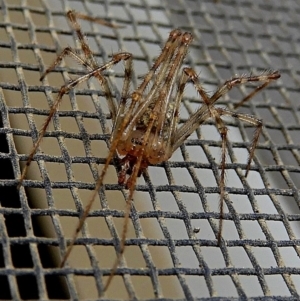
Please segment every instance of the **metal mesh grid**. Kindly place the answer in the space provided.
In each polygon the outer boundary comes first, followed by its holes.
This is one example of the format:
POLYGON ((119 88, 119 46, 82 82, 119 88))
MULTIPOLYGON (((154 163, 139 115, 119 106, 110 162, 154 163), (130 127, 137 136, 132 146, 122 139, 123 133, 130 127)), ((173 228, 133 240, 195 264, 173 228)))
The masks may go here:
MULTIPOLYGON (((107 153, 105 128, 111 123, 106 119, 108 111, 95 82, 81 86, 66 98, 47 133, 23 188, 18 192, 16 187, 20 172, 19 163, 25 161, 33 141, 37 139, 38 131, 60 86, 69 78, 67 74, 80 74, 80 67, 71 65, 58 68, 42 84, 37 79, 65 45, 75 46, 76 38, 66 21, 65 12, 70 9, 104 17, 126 27, 113 30, 84 22, 83 28, 99 61, 106 61, 111 53, 122 49, 134 53, 135 75, 145 74, 171 29, 178 27, 192 32, 195 37, 186 63, 198 71, 208 92, 233 75, 259 71, 270 68, 279 70, 283 78, 244 106, 241 111, 263 118, 265 126, 249 176, 244 178, 247 152, 253 129, 235 120, 227 120, 230 131, 229 155, 227 167, 227 191, 224 242, 219 248, 215 236, 218 230, 218 188, 216 182, 220 152, 220 140, 211 121, 201 127, 166 164, 151 168, 139 181, 131 214, 132 222, 126 243, 125 257, 117 271, 115 279, 105 297, 115 299, 195 299, 250 298, 292 300, 299 298, 300 286, 299 235, 299 103, 299 21, 300 7, 298 1, 117 1, 9 1, 2 0, 0 16, 0 100, 2 121, 1 134, 3 148, 0 153, 1 167, 4 172, 12 167, 13 175, 1 174, 1 205, 0 209, 1 245, 0 275, 2 299, 97 299, 109 274, 115 254, 114 245, 118 245, 124 217, 124 191, 118 186, 113 165, 107 178, 105 188, 92 211, 67 267, 58 269, 60 250, 65 250, 65 239, 70 238, 79 216, 89 196, 107 153)), ((199 100, 189 87, 181 109, 182 122, 199 106, 199 100)), ((249 87, 240 87, 219 103, 230 108, 247 93, 249 87)), ((109 74, 115 94, 122 79, 122 67, 116 67, 115 71, 109 74)))

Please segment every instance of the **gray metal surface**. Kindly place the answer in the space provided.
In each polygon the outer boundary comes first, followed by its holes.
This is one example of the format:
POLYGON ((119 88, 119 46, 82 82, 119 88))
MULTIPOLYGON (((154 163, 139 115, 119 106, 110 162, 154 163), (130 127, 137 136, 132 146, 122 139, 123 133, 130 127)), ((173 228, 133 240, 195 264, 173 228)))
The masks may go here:
MULTIPOLYGON (((115 258, 123 224, 125 191, 118 184, 113 163, 104 186, 92 210, 67 266, 59 269, 60 257, 75 228, 78 218, 90 196, 107 152, 106 142, 111 124, 107 105, 95 80, 83 85, 65 97, 35 157, 23 187, 18 191, 16 187, 21 170, 39 130, 60 87, 64 82, 82 73, 82 68, 68 59, 41 83, 38 79, 65 46, 78 46, 76 35, 66 21, 65 13, 70 9, 104 18, 125 27, 112 29, 82 21, 82 27, 100 63, 108 60, 111 53, 126 50, 134 54, 135 78, 131 88, 137 85, 139 78, 146 73, 172 29, 179 28, 192 32, 195 38, 185 63, 197 71, 208 93, 234 74, 257 73, 267 69, 279 70, 283 77, 238 110, 263 118, 264 128, 249 175, 245 178, 247 152, 254 129, 237 120, 228 119, 229 134, 226 190, 228 194, 222 246, 218 246, 216 238, 219 218, 217 177, 220 155, 220 138, 211 120, 194 133, 167 163, 153 167, 139 179, 134 200, 125 256, 105 297, 111 300, 135 299, 214 300, 234 299, 285 300, 298 300, 300 293, 300 213, 299 209, 300 149, 299 93, 300 67, 299 1, 104 1, 2 1, 0 3, 0 110, 3 125, 0 129, 1 148, 0 199, 0 273, 1 299, 48 299, 98 300, 115 258)), ((192 86, 187 88, 180 112, 182 123, 200 105, 200 101, 192 86)), ((237 88, 218 103, 230 109, 250 91, 251 85, 237 88)), ((116 96, 123 77, 123 65, 107 73, 116 96)))

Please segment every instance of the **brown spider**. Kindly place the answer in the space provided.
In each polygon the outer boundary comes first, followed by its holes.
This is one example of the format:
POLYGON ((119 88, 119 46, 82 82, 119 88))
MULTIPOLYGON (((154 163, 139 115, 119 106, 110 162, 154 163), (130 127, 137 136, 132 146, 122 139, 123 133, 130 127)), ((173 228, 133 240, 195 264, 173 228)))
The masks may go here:
POLYGON ((170 32, 169 37, 160 54, 136 90, 131 93, 129 91, 132 74, 132 55, 127 52, 121 52, 114 54, 109 62, 100 66, 96 62, 92 52, 85 39, 77 20, 79 18, 101 23, 101 20, 82 15, 70 10, 67 15, 73 28, 76 32, 83 52, 79 53, 70 47, 65 48, 50 67, 41 75, 41 80, 59 64, 65 56, 70 56, 86 68, 87 73, 62 86, 46 120, 41 130, 40 135, 30 154, 20 180, 20 186, 24 178, 27 170, 50 122, 58 108, 63 96, 79 84, 93 77, 98 79, 107 100, 113 122, 113 127, 109 144, 109 153, 99 178, 96 183, 95 188, 81 217, 71 242, 63 258, 61 266, 64 265, 74 245, 76 239, 88 215, 99 189, 103 185, 103 181, 110 163, 113 158, 119 161, 118 182, 126 187, 129 191, 126 202, 125 219, 118 256, 105 287, 107 290, 124 251, 130 208, 137 179, 149 165, 153 165, 167 161, 172 155, 197 128, 210 118, 214 119, 222 140, 221 172, 219 184, 220 198, 220 219, 218 241, 221 241, 223 213, 223 201, 225 194, 225 169, 226 157, 227 129, 221 117, 228 116, 244 121, 256 127, 252 142, 249 149, 249 154, 246 171, 247 176, 262 127, 262 121, 254 116, 232 112, 224 108, 215 107, 215 102, 235 86, 249 82, 262 82, 248 96, 238 103, 236 107, 249 100, 258 92, 280 77, 279 71, 270 71, 257 75, 234 77, 227 81, 210 96, 204 90, 195 71, 191 68, 181 68, 189 47, 193 39, 193 34, 176 29, 170 32), (203 102, 202 106, 194 112, 184 124, 178 127, 179 109, 185 86, 190 80, 193 84, 203 102), (118 103, 113 99, 109 84, 103 72, 121 61, 125 62, 125 73, 121 96, 118 103))

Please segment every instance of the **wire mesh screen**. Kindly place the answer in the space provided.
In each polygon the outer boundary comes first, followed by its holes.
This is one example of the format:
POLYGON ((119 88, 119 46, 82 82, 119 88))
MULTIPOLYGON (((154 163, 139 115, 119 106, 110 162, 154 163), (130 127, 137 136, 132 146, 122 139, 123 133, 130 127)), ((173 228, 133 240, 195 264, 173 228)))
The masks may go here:
MULTIPOLYGON (((119 1, 14 1, 2 0, 0 14, 0 53, 1 159, 0 230, 1 236, 0 275, 0 299, 51 299, 94 300, 99 299, 116 257, 123 226, 126 190, 118 184, 115 167, 111 164, 105 180, 105 188, 95 203, 65 268, 58 267, 62 256, 93 189, 108 152, 107 144, 111 122, 108 106, 96 80, 90 80, 65 96, 38 150, 22 187, 17 191, 18 178, 40 129, 61 86, 69 80, 83 73, 82 67, 67 59, 40 83, 39 78, 65 46, 79 47, 76 35, 67 22, 66 12, 71 9, 121 25, 114 29, 82 20, 82 28, 99 63, 108 61, 111 54, 121 50, 131 52, 134 59, 134 78, 131 89, 136 87, 141 77, 148 71, 172 29, 179 28, 190 32, 195 36, 184 64, 195 68, 208 94, 213 91, 223 82, 236 74, 259 73, 266 69, 279 70, 282 77, 238 110, 263 119, 264 126, 248 177, 245 173, 248 151, 254 128, 234 119, 226 119, 229 135, 226 169, 226 206, 222 244, 218 246, 219 194, 218 180, 221 149, 221 140, 213 122, 208 119, 166 163, 151 167, 138 179, 124 254, 111 285, 104 295, 106 299, 164 299, 187 300, 211 298, 297 300, 300 293, 300 216, 299 212, 300 148, 299 94, 300 68, 299 27, 300 1, 145 1, 141 0, 119 1)), ((201 105, 201 99, 190 85, 186 89, 180 112, 182 123, 201 105)), ((246 85, 234 89, 217 104, 232 109, 253 87, 246 85)), ((119 97, 125 69, 120 65, 106 73, 111 85, 114 97, 119 97)))

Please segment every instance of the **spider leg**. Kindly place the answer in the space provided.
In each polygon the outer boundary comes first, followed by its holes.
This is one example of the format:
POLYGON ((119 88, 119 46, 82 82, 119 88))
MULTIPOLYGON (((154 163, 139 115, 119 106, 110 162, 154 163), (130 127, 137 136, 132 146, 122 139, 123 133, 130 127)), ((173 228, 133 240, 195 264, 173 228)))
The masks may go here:
POLYGON ((219 230, 218 235, 217 240, 218 238, 218 242, 220 245, 223 227, 224 211, 225 186, 225 166, 226 164, 227 146, 228 139, 227 134, 228 130, 224 123, 219 114, 215 115, 217 116, 214 116, 218 131, 219 131, 221 138, 222 142, 221 151, 221 172, 219 184, 220 188, 220 192, 219 205, 220 211, 219 230))
MULTIPOLYGON (((265 87, 272 81, 277 79, 281 76, 278 71, 270 71, 257 76, 247 76, 235 77, 227 81, 220 87, 217 90, 210 98, 201 85, 198 77, 194 70, 190 68, 184 68, 184 71, 188 76, 193 83, 196 89, 206 105, 207 106, 202 106, 195 112, 190 116, 189 120, 176 131, 173 139, 174 143, 172 146, 172 152, 174 152, 192 133, 194 131, 207 119, 208 114, 212 117, 219 114, 214 113, 217 109, 213 106, 216 101, 227 93, 236 85, 244 84, 248 82, 256 82, 261 81, 266 83, 258 87, 252 92, 244 99, 241 101, 250 100, 256 93, 262 89, 262 86, 265 87)), ((249 117, 245 121, 255 125, 258 123, 254 121, 255 117, 247 115, 241 114, 241 115, 249 117)), ((255 133, 253 142, 256 145, 260 131, 257 133, 259 134, 255 133)), ((250 157, 252 159, 254 151, 251 146, 250 151, 250 157)), ((236 116, 240 116, 240 114, 236 114, 236 116)), ((246 170, 246 174, 248 173, 246 170)))
POLYGON ((198 128, 201 124, 214 115, 216 115, 214 106, 210 101, 210 97, 209 97, 200 83, 198 76, 195 71, 191 68, 184 68, 182 77, 179 83, 179 85, 176 100, 176 106, 178 111, 182 96, 185 86, 189 80, 191 80, 195 88, 201 97, 204 101, 204 104, 189 117, 188 121, 185 122, 179 129, 175 129, 177 122, 172 122, 173 132, 171 143, 171 155, 179 147, 183 144, 186 139, 198 128))
POLYGON ((270 76, 266 76, 264 75, 258 76, 260 79, 260 81, 265 81, 265 83, 264 83, 258 87, 249 94, 242 100, 239 103, 235 104, 234 105, 234 109, 238 108, 239 107, 243 104, 248 101, 252 98, 260 91, 267 87, 272 81, 277 79, 281 76, 280 75, 279 73, 275 71, 272 75, 271 73, 270 76))
MULTIPOLYGON (((103 86, 106 82, 105 89, 106 85, 108 89, 107 92, 111 93, 105 77, 101 76, 101 72, 107 69, 123 60, 125 61, 125 77, 122 91, 121 100, 126 100, 128 92, 131 77, 130 79, 128 76, 131 76, 132 57, 130 53, 123 52, 115 54, 111 60, 106 64, 78 78, 67 85, 62 87, 64 89, 63 94, 65 94, 67 88, 68 91, 76 86, 81 82, 89 79, 94 76, 98 78, 102 78, 103 77, 105 81, 99 83, 103 86)), ((72 237, 71 242, 62 260, 61 265, 62 266, 64 265, 73 248, 76 239, 86 219, 94 201, 100 187, 101 187, 110 162, 113 158, 118 141, 112 141, 107 159, 103 168, 101 174, 96 183, 95 188, 89 200, 79 221, 76 229, 72 237)), ((51 109, 50 113, 46 121, 49 120, 48 125, 56 110, 51 109)), ((59 96, 56 102, 58 103, 63 97, 59 96)), ((45 133, 46 127, 44 131, 45 133)))
POLYGON ((89 46, 78 22, 77 23, 77 18, 84 16, 84 15, 77 13, 71 10, 67 12, 67 16, 74 31, 75 31, 81 46, 82 53, 85 57, 83 59, 75 50, 70 47, 66 47, 52 64, 42 75, 40 79, 42 81, 46 76, 48 74, 57 66, 61 63, 62 59, 67 56, 71 56, 75 60, 81 65, 85 67, 89 72, 98 67, 97 63, 89 46))
POLYGON ((162 81, 164 79, 165 73, 165 72, 169 66, 169 62, 170 62, 174 53, 175 48, 178 46, 178 43, 182 34, 180 30, 173 30, 169 35, 169 37, 162 50, 160 54, 155 61, 150 69, 147 73, 142 82, 136 91, 136 93, 142 95, 143 92, 148 85, 150 81, 154 78, 154 75, 157 69, 161 66, 159 72, 156 76, 156 84, 152 86, 152 89, 157 89, 158 83, 162 81))
POLYGON ((225 81, 225 83, 220 87, 217 90, 211 97, 209 101, 211 103, 209 104, 214 104, 219 98, 226 94, 234 87, 238 85, 245 84, 248 82, 263 82, 263 84, 257 88, 236 105, 237 107, 249 100, 260 91, 264 88, 268 86, 273 80, 276 80, 281 77, 278 71, 267 71, 257 76, 252 75, 248 76, 233 77, 232 79, 225 81))
POLYGON ((254 156, 255 149, 256 149, 259 137, 262 130, 263 123, 262 120, 250 115, 239 113, 232 112, 226 109, 222 108, 217 108, 217 110, 220 116, 225 115, 225 116, 229 116, 250 124, 256 127, 256 129, 254 133, 250 147, 247 163, 246 171, 245 176, 247 177, 248 174, 250 169, 251 162, 254 156))
POLYGON ((72 10, 71 10, 67 12, 67 16, 74 31, 75 31, 79 41, 83 53, 85 57, 85 63, 90 67, 93 69, 97 68, 97 63, 93 55, 93 53, 88 44, 85 37, 82 32, 81 27, 77 21, 77 17, 78 18, 83 15, 76 12, 72 10))
MULTIPOLYGON (((107 79, 100 73, 123 60, 125 61, 125 73, 130 74, 132 73, 129 71, 132 61, 132 57, 130 53, 123 52, 115 54, 109 62, 82 76, 81 76, 67 84, 62 86, 54 103, 50 110, 49 114, 39 132, 39 136, 32 149, 30 153, 25 166, 22 172, 22 174, 19 180, 18 189, 20 187, 26 175, 27 170, 40 143, 54 115, 58 109, 60 102, 62 101, 63 95, 68 93, 68 92, 79 84, 85 81, 94 76, 99 79, 100 84, 108 101, 109 108, 111 109, 113 121, 116 117, 116 107, 113 101, 112 94, 109 87, 107 79)), ((123 92, 122 93, 126 94, 129 87, 129 79, 127 78, 124 82, 123 92)))
POLYGON ((97 23, 104 26, 114 28, 123 28, 123 26, 114 24, 103 19, 95 17, 92 17, 88 15, 80 13, 80 12, 75 11, 71 11, 73 16, 79 19, 80 19, 88 21, 95 23, 97 23))
MULTIPOLYGON (((221 97, 234 87, 234 86, 244 84, 248 82, 263 82, 263 84, 259 86, 255 89, 240 102, 235 106, 237 107, 249 100, 254 96, 260 91, 269 85, 273 80, 276 80, 281 77, 278 71, 268 71, 256 76, 252 75, 248 76, 235 77, 227 81, 214 93, 212 97, 207 100, 204 96, 203 99, 209 108, 221 97)), ((254 155, 254 153, 262 128, 262 121, 250 115, 233 113, 227 110, 223 109, 216 109, 219 113, 219 115, 228 115, 249 123, 257 127, 257 128, 254 134, 250 148, 247 166, 246 173, 245 175, 247 176, 250 168, 251 161, 254 155)))
POLYGON ((225 171, 227 147, 227 134, 228 130, 221 118, 222 114, 233 117, 256 126, 256 128, 250 148, 249 153, 246 172, 245 176, 247 176, 249 171, 251 162, 253 158, 254 154, 262 128, 262 121, 250 115, 235 113, 225 109, 215 107, 214 104, 220 97, 224 95, 236 85, 259 81, 264 83, 258 87, 246 97, 239 104, 243 103, 251 98, 259 91, 266 87, 270 82, 279 78, 280 74, 276 71, 266 73, 256 76, 246 76, 231 78, 233 79, 227 81, 214 93, 212 97, 209 97, 201 85, 198 77, 194 70, 190 68, 184 68, 182 77, 179 83, 177 95, 175 102, 176 111, 178 110, 180 102, 182 98, 184 88, 189 78, 192 81, 196 89, 205 103, 194 113, 190 117, 188 121, 177 130, 175 129, 178 117, 174 117, 174 120, 172 124, 171 154, 191 135, 193 131, 197 129, 201 124, 209 118, 214 118, 218 130, 221 136, 222 142, 221 169, 220 181, 219 185, 220 189, 220 216, 218 240, 220 244, 223 225, 225 186, 225 171))
POLYGON ((232 112, 226 109, 222 108, 217 108, 218 116, 216 119, 217 126, 222 138, 222 151, 221 168, 220 191, 221 195, 220 196, 220 217, 219 224, 218 243, 220 244, 221 240, 221 236, 223 227, 224 209, 225 177, 225 164, 227 149, 227 129, 222 120, 220 116, 229 116, 240 120, 248 123, 257 127, 254 133, 250 148, 245 176, 247 177, 254 154, 258 141, 260 133, 261 133, 263 124, 261 120, 253 116, 232 112))
MULTIPOLYGON (((93 72, 95 70, 100 68, 94 58, 93 54, 83 34, 80 26, 78 22, 77 23, 77 18, 94 21, 101 21, 101 19, 96 18, 92 18, 88 16, 78 13, 71 10, 67 12, 67 16, 69 20, 72 27, 76 33, 80 43, 82 52, 84 55, 83 59, 75 50, 70 47, 66 47, 57 58, 53 63, 41 76, 40 80, 43 80, 55 67, 61 63, 62 59, 66 56, 70 56, 80 64, 86 68, 89 72, 93 72)), ((109 87, 106 78, 99 72, 93 73, 93 76, 97 77, 103 88, 109 107, 114 122, 116 119, 116 114, 117 110, 109 87)), ((125 81, 123 87, 127 92, 129 89, 129 85, 131 76, 132 64, 132 58, 128 59, 120 58, 121 56, 121 52, 119 56, 115 55, 113 59, 117 63, 122 59, 124 60, 127 65, 125 68, 125 81)), ((68 88, 66 84, 64 94, 68 92, 68 88)), ((110 26, 111 24, 106 22, 104 25, 110 26)), ((111 67, 109 64, 106 68, 107 69, 111 67)), ((127 56, 124 52, 123 56, 127 56)), ((74 83, 77 81, 75 79, 74 83)), ((80 82, 84 81, 84 79, 81 81, 80 82)), ((63 90, 63 87, 60 89, 63 90)), ((122 95, 124 94, 122 91, 122 95)))
MULTIPOLYGON (((57 57, 55 61, 50 65, 45 72, 41 75, 40 80, 41 81, 51 72, 55 69, 55 67, 59 65, 63 59, 64 57, 69 56, 75 60, 80 64, 84 66, 88 69, 89 69, 89 67, 84 59, 83 59, 70 47, 66 47, 57 57)), ((91 67, 90 70, 92 70, 91 67)))
POLYGON ((191 115, 189 119, 175 134, 173 139, 172 139, 175 143, 173 145, 172 153, 184 142, 189 135, 205 121, 210 118, 215 118, 216 126, 220 134, 222 140, 221 157, 221 171, 219 183, 220 193, 220 199, 219 203, 220 211, 219 230, 217 239, 220 244, 223 225, 224 208, 225 186, 225 171, 227 148, 227 140, 228 142, 227 134, 228 130, 220 116, 220 112, 214 106, 211 102, 209 96, 207 95, 199 81, 198 77, 194 70, 190 68, 184 68, 182 77, 179 83, 178 94, 177 96, 178 100, 178 105, 183 93, 184 88, 189 78, 193 83, 197 91, 204 101, 204 105, 198 109, 195 113, 191 115))

